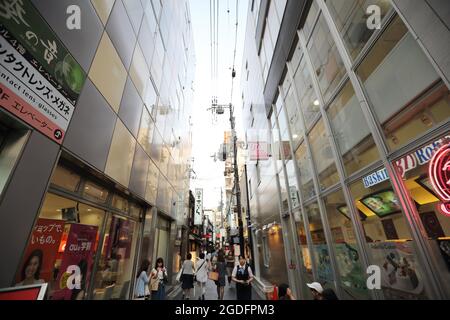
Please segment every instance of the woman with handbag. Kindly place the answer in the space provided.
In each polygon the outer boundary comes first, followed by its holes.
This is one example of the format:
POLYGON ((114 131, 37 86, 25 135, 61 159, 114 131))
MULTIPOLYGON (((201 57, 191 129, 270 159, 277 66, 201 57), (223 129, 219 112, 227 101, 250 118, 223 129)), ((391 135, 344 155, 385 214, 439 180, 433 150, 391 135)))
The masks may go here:
POLYGON ((218 274, 218 276, 217 281, 215 281, 217 288, 218 301, 219 300, 223 300, 224 294, 224 288, 226 284, 225 277, 226 279, 227 273, 227 269, 224 252, 221 249, 218 254, 217 261, 215 265, 215 270, 218 274))
POLYGON ((183 295, 186 300, 190 300, 189 299, 191 295, 191 289, 194 288, 194 277, 195 271, 194 264, 191 259, 192 259, 192 255, 188 252, 187 257, 187 258, 183 263, 182 269, 182 273, 180 279, 182 283, 183 295))
POLYGON ((196 263, 195 267, 196 271, 195 279, 198 286, 200 290, 199 291, 199 296, 198 300, 205 300, 206 283, 208 279, 207 269, 208 269, 207 261, 205 259, 205 255, 204 253, 200 253, 199 258, 196 263))
POLYGON ((150 275, 151 299, 154 300, 165 300, 165 285, 167 282, 167 271, 164 266, 164 262, 162 258, 158 258, 156 261, 155 266, 150 275))
POLYGON ((148 285, 150 281, 150 275, 149 271, 150 267, 150 262, 147 258, 146 260, 142 261, 141 266, 138 273, 137 274, 137 278, 135 288, 135 296, 137 300, 148 300, 150 296, 148 285))

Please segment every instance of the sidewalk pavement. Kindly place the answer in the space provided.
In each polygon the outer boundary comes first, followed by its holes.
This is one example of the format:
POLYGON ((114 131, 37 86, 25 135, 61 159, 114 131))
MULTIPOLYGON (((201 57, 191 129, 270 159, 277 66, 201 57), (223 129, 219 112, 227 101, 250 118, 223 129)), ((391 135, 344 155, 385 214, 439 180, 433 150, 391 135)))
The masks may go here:
MULTIPOLYGON (((206 285, 206 289, 205 300, 217 300, 217 288, 213 280, 208 280, 206 285)), ((236 291, 235 287, 236 285, 234 282, 230 285, 227 281, 224 291, 224 300, 236 300, 236 291)), ((177 285, 177 287, 172 290, 167 296, 167 300, 182 300, 182 295, 183 293, 181 289, 181 285, 177 285)), ((196 284, 195 289, 191 289, 191 295, 190 300, 198 300, 198 298, 201 294, 200 289, 196 284)), ((260 296, 256 292, 252 287, 252 300, 262 300, 260 296)))

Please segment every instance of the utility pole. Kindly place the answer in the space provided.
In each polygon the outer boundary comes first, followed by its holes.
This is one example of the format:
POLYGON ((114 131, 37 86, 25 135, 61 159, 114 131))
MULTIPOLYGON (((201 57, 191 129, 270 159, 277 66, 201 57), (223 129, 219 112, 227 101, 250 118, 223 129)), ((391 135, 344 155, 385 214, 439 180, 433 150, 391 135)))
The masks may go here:
POLYGON ((233 113, 233 107, 231 103, 227 105, 221 105, 217 104, 217 101, 214 97, 212 105, 210 109, 220 115, 224 113, 224 108, 229 108, 230 112, 230 118, 229 118, 231 126, 233 143, 234 169, 234 180, 237 208, 238 220, 239 238, 241 255, 245 256, 245 251, 243 229, 242 213, 241 204, 241 197, 239 181, 239 170, 237 160, 238 153, 237 146, 237 134, 235 128, 235 119, 233 113))

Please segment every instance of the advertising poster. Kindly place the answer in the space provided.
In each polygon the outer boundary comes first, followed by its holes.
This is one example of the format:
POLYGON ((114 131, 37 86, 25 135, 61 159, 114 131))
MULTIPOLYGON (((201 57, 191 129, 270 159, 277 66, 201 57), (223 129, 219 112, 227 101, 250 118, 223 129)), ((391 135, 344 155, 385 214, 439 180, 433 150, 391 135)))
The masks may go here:
POLYGON ((322 244, 320 245, 314 245, 315 257, 317 266, 318 276, 321 281, 333 281, 333 277, 330 258, 327 245, 326 244, 322 244))
POLYGON ((359 299, 363 299, 368 298, 368 291, 366 287, 366 282, 365 273, 361 265, 358 252, 355 246, 347 243, 341 243, 335 245, 336 260, 337 262, 342 285, 347 289, 359 299))
POLYGON ((27 248, 24 257, 21 267, 19 269, 16 280, 16 286, 37 284, 51 281, 54 269, 56 257, 64 229, 64 221, 60 220, 44 219, 38 219, 38 220, 34 228, 27 248))
POLYGON ((78 224, 71 224, 63 255, 60 269, 57 280, 57 287, 52 297, 55 300, 71 300, 82 299, 88 287, 88 283, 93 261, 94 250, 98 227, 78 224), (68 287, 68 282, 73 288, 68 287), (78 283, 78 287, 74 285, 78 283))
POLYGON ((86 79, 86 74, 82 68, 69 53, 34 7, 30 1, 20 1, 10 2, 0 1, 0 76, 2 81, 0 106, 26 122, 57 143, 61 144, 73 113, 77 101, 86 79))
POLYGON ((410 299, 419 298, 424 291, 424 285, 420 273, 412 246, 410 242, 394 243, 384 242, 386 243, 371 243, 370 245, 374 261, 381 269, 381 285, 386 293, 393 296, 389 298, 404 299, 410 299))

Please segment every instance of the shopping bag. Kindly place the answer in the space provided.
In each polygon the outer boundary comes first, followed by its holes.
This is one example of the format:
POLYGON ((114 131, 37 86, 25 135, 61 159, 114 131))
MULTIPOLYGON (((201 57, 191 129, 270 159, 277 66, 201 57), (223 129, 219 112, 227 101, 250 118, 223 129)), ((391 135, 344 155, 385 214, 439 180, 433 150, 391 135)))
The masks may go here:
POLYGON ((183 272, 183 268, 181 268, 181 269, 178 273, 176 277, 176 281, 179 282, 181 282, 181 277, 183 272))
POLYGON ((214 281, 218 281, 219 277, 219 273, 214 271, 210 271, 212 272, 209 272, 208 277, 209 279, 214 281))

